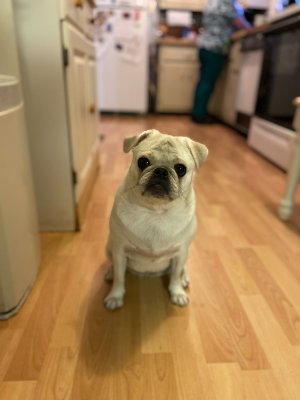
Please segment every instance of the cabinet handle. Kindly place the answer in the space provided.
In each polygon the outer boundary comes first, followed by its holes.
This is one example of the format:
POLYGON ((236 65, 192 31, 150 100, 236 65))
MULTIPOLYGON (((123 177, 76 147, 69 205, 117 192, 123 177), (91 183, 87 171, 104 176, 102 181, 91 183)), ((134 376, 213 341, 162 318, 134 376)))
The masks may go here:
POLYGON ((89 111, 91 114, 95 114, 96 110, 96 106, 94 104, 90 106, 89 111))
POLYGON ((74 4, 75 6, 75 7, 79 8, 83 8, 83 0, 75 0, 74 4))

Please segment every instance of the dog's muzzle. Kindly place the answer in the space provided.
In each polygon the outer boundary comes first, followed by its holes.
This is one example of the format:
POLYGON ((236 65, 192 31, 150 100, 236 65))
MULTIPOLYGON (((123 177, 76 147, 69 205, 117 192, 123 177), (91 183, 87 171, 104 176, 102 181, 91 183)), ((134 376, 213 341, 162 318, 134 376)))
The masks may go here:
POLYGON ((154 170, 149 180, 146 185, 145 192, 146 193, 148 193, 154 197, 163 198, 161 197, 169 196, 170 192, 170 185, 169 174, 167 170, 167 169, 160 167, 154 170))

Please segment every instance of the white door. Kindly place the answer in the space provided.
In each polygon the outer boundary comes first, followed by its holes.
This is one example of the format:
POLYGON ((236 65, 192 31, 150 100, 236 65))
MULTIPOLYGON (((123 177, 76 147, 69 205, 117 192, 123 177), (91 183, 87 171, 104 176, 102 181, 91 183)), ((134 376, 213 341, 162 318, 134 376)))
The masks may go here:
POLYGON ((94 145, 98 138, 98 118, 97 95, 96 67, 95 49, 93 45, 87 41, 87 52, 86 75, 86 97, 88 109, 87 116, 88 129, 87 130, 87 139, 86 141, 87 145, 86 149, 88 155, 92 150, 94 145))
POLYGON ((65 45, 68 51, 68 65, 66 68, 67 90, 70 124, 70 130, 72 153, 74 173, 76 174, 75 193, 77 204, 88 181, 90 169, 95 148, 97 144, 97 121, 96 98, 95 59, 95 50, 92 43, 86 39, 84 35, 66 21, 63 25, 64 39, 65 45))

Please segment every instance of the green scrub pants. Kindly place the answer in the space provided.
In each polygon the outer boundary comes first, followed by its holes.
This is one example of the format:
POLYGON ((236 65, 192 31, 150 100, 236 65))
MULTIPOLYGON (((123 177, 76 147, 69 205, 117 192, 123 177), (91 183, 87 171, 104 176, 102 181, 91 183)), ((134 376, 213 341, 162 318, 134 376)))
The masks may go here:
POLYGON ((209 100, 214 88, 216 82, 221 72, 227 56, 222 54, 215 53, 211 51, 202 48, 199 49, 200 69, 200 79, 197 85, 194 98, 193 117, 197 120, 201 121, 206 117, 207 113, 207 108, 209 100))

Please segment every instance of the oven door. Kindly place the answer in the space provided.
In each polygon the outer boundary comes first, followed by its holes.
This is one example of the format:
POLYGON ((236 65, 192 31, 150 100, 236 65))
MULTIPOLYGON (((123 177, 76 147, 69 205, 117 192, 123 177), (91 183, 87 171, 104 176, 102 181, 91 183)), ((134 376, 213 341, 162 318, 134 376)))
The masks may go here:
POLYGON ((294 108, 292 104, 293 99, 300 95, 300 15, 298 15, 270 26, 265 33, 266 38, 265 43, 265 52, 256 108, 256 115, 262 118, 288 128, 293 129, 292 125, 294 112, 294 108))

